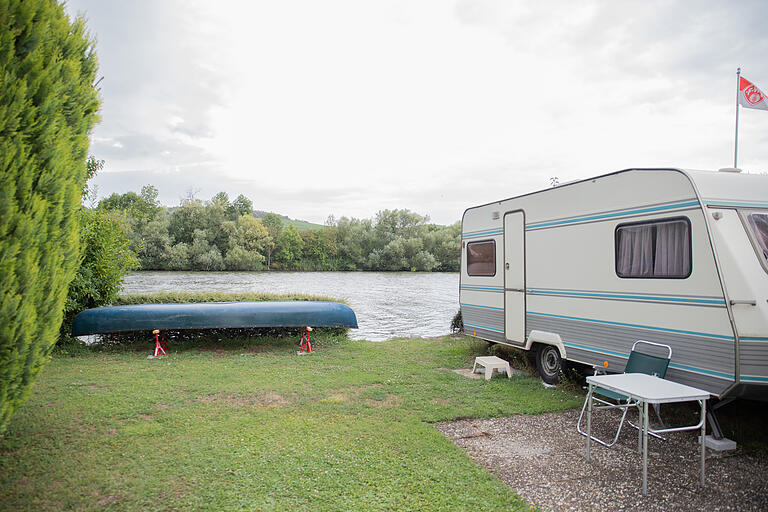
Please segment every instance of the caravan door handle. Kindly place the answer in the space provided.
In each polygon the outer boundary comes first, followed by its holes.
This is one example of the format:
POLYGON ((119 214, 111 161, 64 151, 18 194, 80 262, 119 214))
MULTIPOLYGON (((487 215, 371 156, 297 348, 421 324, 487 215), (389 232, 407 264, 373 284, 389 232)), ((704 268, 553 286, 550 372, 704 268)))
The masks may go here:
POLYGON ((511 288, 505 288, 505 291, 518 292, 524 293, 525 291, 525 289, 511 288))
POLYGON ((754 300, 731 300, 729 301, 730 305, 747 305, 756 306, 756 301, 754 300))
POLYGON ((508 270, 510 269, 510 264, 507 262, 505 265, 505 269, 508 270))

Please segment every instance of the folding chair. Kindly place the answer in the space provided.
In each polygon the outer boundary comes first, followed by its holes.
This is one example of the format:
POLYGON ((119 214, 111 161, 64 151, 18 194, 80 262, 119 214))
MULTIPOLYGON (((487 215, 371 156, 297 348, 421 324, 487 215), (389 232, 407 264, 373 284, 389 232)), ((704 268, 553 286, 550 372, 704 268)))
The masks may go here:
MULTIPOLYGON (((672 351, 669 345, 642 340, 638 340, 633 345, 623 373, 642 373, 664 378, 672 355, 672 351), (663 348, 667 350, 667 357, 656 356, 641 352, 635 349, 640 344, 644 344, 663 348)), ((603 405, 593 406, 593 409, 610 409, 617 408, 623 411, 615 436, 611 442, 605 442, 592 434, 591 439, 607 447, 613 446, 619 438, 628 410, 639 405, 626 396, 603 388, 598 387, 593 390, 592 400, 603 405)), ((584 403, 577 424, 577 431, 582 435, 588 435, 581 429, 581 422, 588 404, 588 397, 584 403)), ((651 432, 649 433, 656 437, 662 437, 651 432)), ((630 422, 634 428, 639 428, 630 422)), ((598 371, 596 367, 595 374, 598 371)))

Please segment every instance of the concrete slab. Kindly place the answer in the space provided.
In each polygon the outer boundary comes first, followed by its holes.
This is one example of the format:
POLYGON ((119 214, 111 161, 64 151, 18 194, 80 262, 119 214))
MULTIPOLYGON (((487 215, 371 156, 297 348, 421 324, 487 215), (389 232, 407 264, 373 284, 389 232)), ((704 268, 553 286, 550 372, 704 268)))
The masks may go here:
MULTIPOLYGON (((731 451, 737 449, 737 445, 735 441, 726 438, 720 439, 716 439, 711 435, 705 435, 705 446, 710 449, 716 451, 731 451)), ((700 443, 700 435, 698 438, 700 443)))

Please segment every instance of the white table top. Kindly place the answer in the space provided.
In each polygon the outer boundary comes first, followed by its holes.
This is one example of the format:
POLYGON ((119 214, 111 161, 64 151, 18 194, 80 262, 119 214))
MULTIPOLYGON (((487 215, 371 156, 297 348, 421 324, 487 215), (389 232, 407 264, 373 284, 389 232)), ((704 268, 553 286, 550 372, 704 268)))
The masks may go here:
POLYGON ((710 397, 710 393, 696 388, 641 373, 625 373, 623 374, 615 374, 591 376, 587 377, 587 382, 596 386, 626 395, 632 398, 649 403, 666 403, 707 399, 710 397))

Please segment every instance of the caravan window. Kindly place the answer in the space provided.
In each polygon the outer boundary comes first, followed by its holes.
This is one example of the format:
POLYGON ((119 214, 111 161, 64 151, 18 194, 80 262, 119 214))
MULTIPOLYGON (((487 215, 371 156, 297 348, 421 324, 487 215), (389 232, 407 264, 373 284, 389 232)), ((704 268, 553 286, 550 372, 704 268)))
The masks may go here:
POLYGON ((494 276, 496 272, 496 259, 495 240, 472 242, 467 243, 467 274, 471 276, 494 276))
POLYGON ((756 243, 756 248, 762 257, 761 261, 765 267, 768 263, 768 213, 758 212, 760 213, 749 213, 746 217, 756 243))
POLYGON ((615 265, 617 276, 624 278, 687 278, 691 272, 691 245, 690 222, 684 218, 618 225, 615 232, 615 265))

